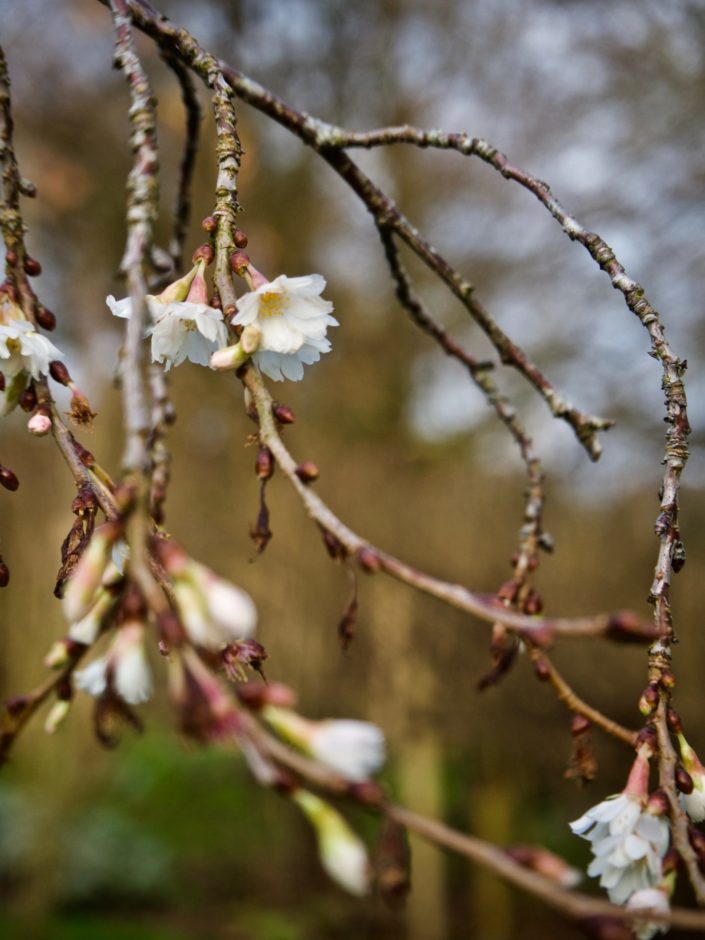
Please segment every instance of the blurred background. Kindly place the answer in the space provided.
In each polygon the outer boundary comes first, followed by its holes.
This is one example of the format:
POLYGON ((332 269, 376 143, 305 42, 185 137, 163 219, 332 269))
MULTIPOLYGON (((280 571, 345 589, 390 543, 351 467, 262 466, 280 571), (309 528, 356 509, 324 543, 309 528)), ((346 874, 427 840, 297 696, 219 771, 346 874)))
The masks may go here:
MULTIPOLYGON (((408 121, 483 136, 550 185, 569 210, 605 238, 663 315, 673 348, 687 360, 693 447, 682 498, 682 528, 689 562, 675 584, 677 703, 693 746, 704 749, 700 583, 704 573, 705 334, 702 330, 705 210, 705 7, 701 1, 441 0, 287 0, 161 0, 159 8, 210 48, 300 108, 355 130, 408 121)), ((404 911, 388 911, 378 899, 351 901, 321 874, 311 834, 292 806, 253 784, 236 754, 183 745, 162 696, 143 709, 147 730, 108 753, 92 739, 90 702, 79 696, 63 731, 49 739, 39 718, 21 739, 0 778, 0 937, 51 940, 253 940, 534 938, 578 936, 548 910, 463 862, 414 842, 413 892, 404 911)), ((258 496, 240 388, 234 379, 186 364, 173 372, 172 390, 179 416, 170 439, 175 459, 165 524, 191 553, 251 592, 260 609, 260 638, 269 651, 268 674, 294 686, 307 715, 366 718, 383 726, 391 743, 386 782, 399 801, 499 844, 538 841, 585 868, 588 846, 568 833, 567 822, 624 784, 631 754, 596 733, 600 775, 587 791, 563 777, 571 746, 568 714, 522 659, 500 686, 480 695, 475 684, 489 667, 487 627, 380 577, 362 579, 357 639, 343 655, 335 630, 350 591, 345 571, 331 563, 288 485, 276 476, 268 489, 274 540, 256 559, 248 535, 258 496)), ((507 577, 521 519, 523 480, 518 456, 460 367, 444 358, 396 307, 377 236, 364 209, 323 163, 282 130, 241 106, 243 223, 255 264, 268 275, 322 272, 342 326, 333 334, 334 350, 299 383, 274 388, 299 417, 286 436, 295 455, 321 466, 320 493, 353 528, 414 564, 482 591, 493 591, 507 577)), ((580 408, 617 419, 597 466, 514 374, 497 371, 531 430, 549 474, 546 525, 558 546, 537 576, 549 613, 573 615, 629 606, 644 615, 657 547, 653 532, 664 430, 659 366, 647 356, 648 336, 582 248, 570 242, 534 198, 476 160, 400 148, 356 156, 438 248, 469 277, 498 321, 580 408)), ((125 294, 116 274, 124 242, 124 185, 130 162, 125 81, 111 69, 112 38, 108 11, 94 0, 28 0, 0 6, 0 31, 12 74, 17 148, 23 173, 38 185, 39 199, 24 202, 30 252, 42 261, 39 296, 59 317, 56 341, 100 415, 85 443, 114 472, 120 467, 120 397, 112 386, 120 329, 104 305, 107 293, 125 294)), ((72 482, 50 439, 29 439, 21 412, 3 421, 0 457, 22 480, 18 493, 0 492, 0 548, 13 574, 0 599, 0 692, 7 697, 41 681, 45 650, 67 630, 52 592, 61 541, 71 525, 72 482)), ((645 683, 645 651, 598 642, 562 642, 554 659, 582 695, 630 727, 638 726, 637 701, 645 683)), ((184 122, 178 87, 149 44, 138 42, 158 96, 163 181, 161 242, 168 236, 184 122)), ((419 290, 439 319, 480 358, 488 345, 454 301, 411 263, 419 290)), ((211 210, 214 179, 213 136, 208 113, 195 184, 191 251, 203 240, 197 223, 211 210)), ((375 820, 352 814, 371 846, 378 834, 375 820)))

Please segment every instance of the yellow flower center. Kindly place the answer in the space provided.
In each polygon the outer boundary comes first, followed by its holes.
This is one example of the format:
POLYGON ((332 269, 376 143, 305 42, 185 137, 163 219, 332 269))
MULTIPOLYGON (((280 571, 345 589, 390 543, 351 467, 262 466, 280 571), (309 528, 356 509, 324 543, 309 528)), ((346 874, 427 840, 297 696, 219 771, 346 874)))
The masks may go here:
POLYGON ((263 318, 268 318, 276 316, 281 316, 285 312, 286 298, 284 294, 277 292, 265 292, 260 296, 259 303, 259 316, 263 318))
POLYGON ((182 323, 187 331, 197 331, 197 325, 194 320, 182 320, 182 323))
POLYGON ((9 338, 6 342, 6 346, 7 350, 11 353, 21 353, 21 345, 20 341, 16 338, 9 338))

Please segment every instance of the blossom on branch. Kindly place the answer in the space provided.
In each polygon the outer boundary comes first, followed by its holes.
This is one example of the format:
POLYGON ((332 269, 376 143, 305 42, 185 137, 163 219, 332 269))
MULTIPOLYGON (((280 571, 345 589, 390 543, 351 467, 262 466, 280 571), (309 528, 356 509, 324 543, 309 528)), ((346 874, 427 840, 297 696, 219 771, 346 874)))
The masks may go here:
MULTIPOLYGON (((187 360, 206 367, 214 350, 227 344, 227 331, 221 312, 207 304, 207 289, 204 275, 205 261, 200 258, 187 275, 170 285, 159 296, 147 295, 146 302, 153 323, 146 331, 146 335, 151 336, 151 347, 152 361, 164 364, 166 370, 187 360)), ((110 295, 106 302, 114 316, 129 318, 132 313, 132 303, 129 297, 118 301, 110 295)))
POLYGON ((121 626, 107 654, 91 663, 74 674, 76 686, 94 697, 102 697, 110 688, 127 703, 133 705, 143 703, 151 697, 153 686, 152 674, 147 659, 144 646, 144 626, 138 621, 131 621, 121 626))
POLYGON ((702 822, 705 818, 705 770, 696 753, 688 743, 683 734, 679 732, 677 736, 679 744, 681 760, 685 769, 692 779, 694 789, 689 793, 681 792, 680 798, 684 808, 693 822, 702 822))
POLYGON ((0 414, 5 415, 15 407, 29 379, 37 379, 49 373, 50 362, 63 359, 63 353, 45 337, 38 333, 33 324, 26 319, 21 309, 4 293, 0 292, 0 371, 5 378, 11 380, 6 383, 4 392, 0 401, 0 414))
POLYGON ((252 356, 262 372, 276 381, 287 379, 298 381, 303 378, 304 366, 318 362, 321 354, 330 351, 331 343, 326 337, 328 326, 338 326, 338 321, 330 315, 334 305, 320 296, 326 285, 325 279, 317 274, 291 278, 282 274, 269 282, 248 262, 245 274, 253 290, 241 296, 237 302, 238 312, 232 320, 234 326, 256 326, 260 333, 259 346, 252 356))
POLYGON ((289 709, 268 705, 262 711, 262 717, 285 739, 317 759, 349 780, 357 782, 365 780, 381 768, 385 760, 385 742, 383 732, 373 724, 354 720, 336 720, 314 721, 305 718, 289 709))
POLYGON ((659 793, 648 799, 648 781, 650 749, 648 745, 642 745, 635 760, 624 791, 599 803, 570 825, 572 831, 590 842, 594 858, 587 870, 590 877, 600 876, 600 885, 607 890, 610 900, 617 904, 623 904, 637 891, 654 887, 662 880, 662 859, 668 848, 670 833, 668 820, 664 815, 666 808, 659 793))
POLYGON ((303 789, 297 789, 292 794, 292 799, 297 803, 314 827, 317 837, 321 863, 331 878, 355 896, 362 896, 369 891, 370 868, 365 846, 359 838, 350 828, 341 815, 322 799, 303 789))

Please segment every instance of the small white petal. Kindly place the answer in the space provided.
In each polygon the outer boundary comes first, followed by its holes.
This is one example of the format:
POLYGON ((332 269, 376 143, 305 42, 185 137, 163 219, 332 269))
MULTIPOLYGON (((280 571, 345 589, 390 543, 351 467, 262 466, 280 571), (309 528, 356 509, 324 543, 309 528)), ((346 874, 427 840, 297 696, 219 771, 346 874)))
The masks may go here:
POLYGON ((95 660, 81 670, 74 672, 74 680, 76 687, 95 697, 99 697, 106 691, 107 685, 107 661, 105 656, 95 660))

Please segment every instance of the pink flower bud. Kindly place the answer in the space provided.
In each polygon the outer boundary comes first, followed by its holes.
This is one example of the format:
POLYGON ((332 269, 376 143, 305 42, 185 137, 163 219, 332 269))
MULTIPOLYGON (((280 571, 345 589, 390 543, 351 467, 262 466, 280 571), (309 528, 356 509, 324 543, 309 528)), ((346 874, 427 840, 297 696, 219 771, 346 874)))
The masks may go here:
POLYGON ((36 411, 29 420, 27 426, 28 430, 35 436, 44 436, 52 429, 52 422, 50 417, 46 414, 40 411, 36 411))

